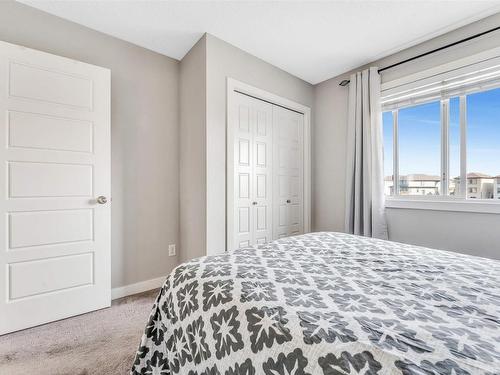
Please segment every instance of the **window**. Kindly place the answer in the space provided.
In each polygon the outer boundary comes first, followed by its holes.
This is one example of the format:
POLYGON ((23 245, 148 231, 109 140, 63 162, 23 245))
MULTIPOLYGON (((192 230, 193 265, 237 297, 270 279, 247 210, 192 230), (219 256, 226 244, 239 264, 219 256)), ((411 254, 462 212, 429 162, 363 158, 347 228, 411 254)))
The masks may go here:
POLYGON ((484 91, 467 95, 466 101, 467 105, 467 168, 470 173, 476 176, 473 184, 477 185, 474 198, 485 199, 494 199, 494 178, 500 174, 500 87, 499 89, 484 91))
POLYGON ((384 153, 384 187, 386 195, 393 195, 393 174, 392 176, 394 158, 393 157, 393 116, 392 112, 384 112, 383 115, 383 137, 384 145, 383 143, 384 153))
POLYGON ((449 138, 449 175, 448 194, 451 196, 460 196, 460 146, 460 100, 458 97, 454 97, 449 100, 449 132, 448 130, 449 138))
POLYGON ((447 196, 451 198, 474 199, 500 199, 500 124, 500 88, 467 90, 458 95, 444 95, 442 90, 431 98, 415 101, 394 102, 385 106, 383 117, 385 194, 395 196, 447 196))
POLYGON ((404 108, 398 111, 399 171, 399 176, 400 186, 405 185, 404 192, 400 190, 400 194, 411 195, 439 195, 440 167, 440 102, 432 102, 416 106, 404 108))

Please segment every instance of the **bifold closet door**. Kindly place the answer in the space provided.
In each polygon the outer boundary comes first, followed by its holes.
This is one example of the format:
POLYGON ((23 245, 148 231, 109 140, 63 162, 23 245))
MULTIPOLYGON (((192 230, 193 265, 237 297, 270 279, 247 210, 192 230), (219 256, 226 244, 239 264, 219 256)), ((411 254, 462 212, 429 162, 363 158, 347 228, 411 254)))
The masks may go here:
POLYGON ((234 236, 233 247, 238 248, 270 241, 272 237, 272 153, 273 129, 272 125, 273 113, 273 106, 266 102, 241 94, 235 94, 236 120, 233 125, 234 139, 234 236))
POLYGON ((15 45, 0 42, 0 296, 0 334, 7 333, 109 306, 110 301, 110 70, 15 45))
POLYGON ((302 234, 304 230, 303 221, 303 149, 304 115, 278 106, 273 106, 273 204, 273 238, 276 239, 294 235, 302 234))

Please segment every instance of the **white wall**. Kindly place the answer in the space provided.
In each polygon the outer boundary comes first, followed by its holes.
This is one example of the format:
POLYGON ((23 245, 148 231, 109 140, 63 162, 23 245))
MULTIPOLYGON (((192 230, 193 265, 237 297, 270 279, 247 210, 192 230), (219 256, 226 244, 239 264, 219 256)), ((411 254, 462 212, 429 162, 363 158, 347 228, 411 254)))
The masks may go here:
MULTIPOLYGON (((349 76, 349 72, 321 83, 315 86, 315 124, 313 148, 314 171, 313 182, 313 226, 315 230, 344 231, 345 157, 345 148, 347 125, 347 101, 348 87, 339 87, 338 83, 349 76)), ((397 241, 444 249, 500 259, 500 214, 457 213, 403 209, 387 209, 390 240, 397 241)), ((400 66, 382 73, 382 81, 385 82, 463 57, 500 46, 500 31, 480 38, 400 66)), ((500 13, 492 16, 380 60, 368 65, 383 67, 497 26, 500 22, 500 13)))
POLYGON ((12 1, 0 2, 0 40, 21 45, 111 69, 112 88, 111 92, 112 224, 112 287, 118 287, 167 275, 177 263, 177 257, 168 257, 167 244, 178 243, 179 192, 178 123, 178 91, 179 63, 175 60, 12 1))
POLYGON ((207 47, 207 103, 206 136, 207 204, 206 212, 207 216, 207 254, 213 254, 223 252, 225 248, 226 232, 226 210, 225 206, 226 200, 226 182, 225 177, 226 163, 226 78, 230 77, 312 108, 314 100, 313 86, 306 82, 211 35, 207 34, 206 39, 207 47))

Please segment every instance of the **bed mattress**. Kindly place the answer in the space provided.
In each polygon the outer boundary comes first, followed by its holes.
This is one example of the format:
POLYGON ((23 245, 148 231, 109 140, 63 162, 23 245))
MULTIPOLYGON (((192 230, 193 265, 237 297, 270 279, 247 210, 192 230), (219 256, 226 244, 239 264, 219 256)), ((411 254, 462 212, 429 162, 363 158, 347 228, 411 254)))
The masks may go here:
POLYGON ((240 375, 391 374, 417 375, 428 374, 462 375, 471 374, 500 375, 500 262, 476 257, 340 233, 322 232, 281 239, 273 242, 220 255, 198 258, 177 267, 167 278, 155 302, 133 364, 132 374, 240 375))

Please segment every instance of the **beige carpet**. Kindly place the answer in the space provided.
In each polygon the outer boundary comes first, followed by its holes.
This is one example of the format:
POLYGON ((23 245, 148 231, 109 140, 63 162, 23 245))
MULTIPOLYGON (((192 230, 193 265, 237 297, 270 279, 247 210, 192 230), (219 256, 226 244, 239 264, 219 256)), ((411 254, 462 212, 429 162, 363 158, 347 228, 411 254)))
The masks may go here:
POLYGON ((0 337, 0 375, 101 375, 128 374, 150 311, 159 290, 154 290, 113 301, 112 307, 94 312, 6 335, 0 337))

